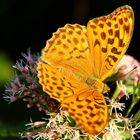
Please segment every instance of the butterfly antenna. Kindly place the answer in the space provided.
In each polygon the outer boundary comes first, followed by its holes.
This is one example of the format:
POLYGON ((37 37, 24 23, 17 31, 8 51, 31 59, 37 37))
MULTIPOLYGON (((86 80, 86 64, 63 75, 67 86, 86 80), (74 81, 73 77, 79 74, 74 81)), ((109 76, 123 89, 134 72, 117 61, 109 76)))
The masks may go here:
POLYGON ((121 79, 122 79, 128 76, 134 72, 138 67, 137 66, 133 66, 135 67, 133 68, 125 74, 124 74, 120 77, 118 78, 121 79))
MULTIPOLYGON (((124 79, 124 78, 129 76, 131 74, 133 74, 131 73, 135 71, 133 70, 135 70, 139 67, 135 66, 133 67, 135 68, 133 68, 128 72, 124 74, 118 78, 119 80, 124 79)), ((117 79, 117 76, 116 79, 109 85, 112 86, 116 83, 117 79)))

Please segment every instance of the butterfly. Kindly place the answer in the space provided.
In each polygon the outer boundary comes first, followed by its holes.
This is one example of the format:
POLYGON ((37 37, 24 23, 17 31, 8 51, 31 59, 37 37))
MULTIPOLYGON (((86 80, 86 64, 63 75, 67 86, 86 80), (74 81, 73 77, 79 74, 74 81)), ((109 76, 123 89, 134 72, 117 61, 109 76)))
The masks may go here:
POLYGON ((87 26, 76 24, 67 24, 63 27, 58 29, 53 35, 52 38, 47 41, 45 47, 42 51, 42 54, 38 63, 38 67, 37 67, 39 82, 42 86, 44 91, 48 94, 53 98, 60 102, 62 109, 67 111, 76 122, 79 127, 85 132, 89 134, 95 135, 101 132, 105 127, 109 119, 107 103, 106 102, 103 94, 108 92, 110 89, 104 82, 105 79, 111 75, 114 69, 117 65, 126 51, 130 42, 133 31, 134 25, 134 15, 133 11, 131 7, 127 5, 118 8, 110 14, 105 16, 98 17, 91 20, 87 23, 87 26))

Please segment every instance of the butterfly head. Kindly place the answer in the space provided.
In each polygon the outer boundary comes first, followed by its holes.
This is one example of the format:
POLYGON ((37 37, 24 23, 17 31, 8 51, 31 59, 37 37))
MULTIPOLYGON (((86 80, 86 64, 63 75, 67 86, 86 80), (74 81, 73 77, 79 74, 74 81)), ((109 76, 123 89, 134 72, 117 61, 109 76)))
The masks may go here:
POLYGON ((107 84, 102 83, 104 84, 104 86, 102 92, 103 93, 107 93, 111 90, 110 89, 107 84))

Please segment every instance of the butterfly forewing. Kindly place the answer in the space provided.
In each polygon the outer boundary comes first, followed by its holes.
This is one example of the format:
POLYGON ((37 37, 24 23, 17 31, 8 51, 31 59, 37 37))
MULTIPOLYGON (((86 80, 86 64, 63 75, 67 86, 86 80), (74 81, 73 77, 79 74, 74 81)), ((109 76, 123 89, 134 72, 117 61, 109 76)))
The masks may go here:
POLYGON ((41 58, 43 61, 53 65, 54 66, 63 68, 71 70, 74 72, 79 73, 86 75, 89 73, 91 73, 91 71, 89 63, 89 49, 87 36, 87 32, 86 27, 78 24, 70 25, 72 24, 67 24, 63 27, 58 29, 53 35, 51 39, 47 41, 46 47, 43 49, 41 58))
POLYGON ((100 17, 94 19, 89 21, 87 27, 88 36, 88 40, 90 45, 91 55, 93 62, 93 70, 94 76, 99 78, 103 80, 108 77, 119 62, 122 57, 126 51, 128 47, 132 35, 134 23, 134 16, 132 8, 129 6, 122 6, 109 15, 100 17))

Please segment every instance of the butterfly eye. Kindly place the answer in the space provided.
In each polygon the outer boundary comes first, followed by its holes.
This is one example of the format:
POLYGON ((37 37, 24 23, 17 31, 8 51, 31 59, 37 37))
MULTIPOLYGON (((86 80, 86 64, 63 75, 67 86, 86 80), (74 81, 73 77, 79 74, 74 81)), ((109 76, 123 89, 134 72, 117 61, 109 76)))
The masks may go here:
POLYGON ((110 88, 105 84, 104 83, 103 89, 103 93, 108 93, 110 90, 110 88))

